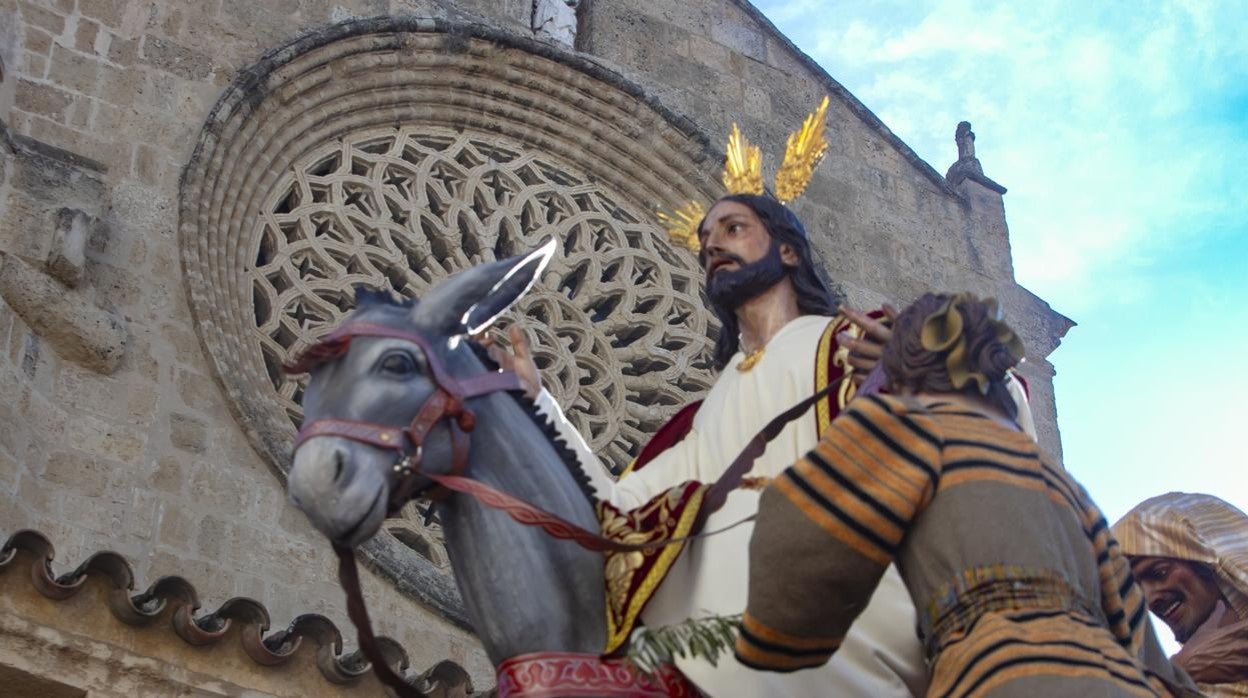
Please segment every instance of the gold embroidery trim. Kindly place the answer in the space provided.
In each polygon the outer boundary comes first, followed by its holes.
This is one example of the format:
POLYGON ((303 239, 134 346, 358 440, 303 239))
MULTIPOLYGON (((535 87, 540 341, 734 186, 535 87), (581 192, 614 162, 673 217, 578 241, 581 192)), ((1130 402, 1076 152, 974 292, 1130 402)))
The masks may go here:
MULTIPOLYGON (((844 327, 852 334, 857 330, 857 336, 861 336, 861 331, 851 324, 841 315, 837 315, 829 322, 821 336, 816 354, 815 379, 815 391, 819 390, 828 385, 830 380, 829 359, 832 353, 831 348, 837 334, 844 327)), ((843 371, 842 383, 837 392, 838 410, 843 408, 852 397, 855 389, 850 378, 854 368, 847 363, 848 349, 838 346, 833 363, 843 371)), ((816 403, 817 433, 821 435, 831 423, 831 410, 826 399, 816 403)))
POLYGON ((746 355, 737 365, 736 370, 743 373, 749 371, 763 358, 765 347, 760 347, 746 355))
MULTIPOLYGON (((842 410, 854 396, 857 389, 852 379, 855 368, 848 361, 850 348, 842 346, 838 343, 838 347, 833 357, 833 365, 842 369, 842 374, 837 391, 837 400, 838 410, 842 410)), ((863 337, 865 333, 863 329, 841 317, 841 324, 844 329, 839 331, 843 331, 851 337, 857 339, 863 337)))
MULTIPOLYGON (((607 570, 611 569, 612 558, 623 555, 621 568, 605 576, 608 595, 606 609, 608 636, 604 654, 610 654, 623 645, 645 604, 653 594, 684 547, 684 542, 662 547, 657 553, 658 558, 636 590, 628 600, 628 606, 618 625, 611 609, 622 606, 634 573, 644 559, 644 553, 638 552, 624 553, 608 553, 607 558, 607 570)), ((700 509, 707 486, 703 485, 693 491, 674 528, 667 532, 661 528, 651 534, 651 540, 681 538, 688 536, 700 509)), ((607 529, 611 522, 606 518, 610 510, 600 508, 599 516, 603 523, 604 536, 608 533, 607 529)), ((657 506, 664 507, 669 506, 671 490, 669 495, 661 498, 657 506)), ((629 516, 619 514, 611 518, 629 520, 629 516)), ((647 535, 634 533, 628 537, 639 536, 644 539, 647 535)), ((666 520, 666 512, 662 512, 661 520, 666 520)))

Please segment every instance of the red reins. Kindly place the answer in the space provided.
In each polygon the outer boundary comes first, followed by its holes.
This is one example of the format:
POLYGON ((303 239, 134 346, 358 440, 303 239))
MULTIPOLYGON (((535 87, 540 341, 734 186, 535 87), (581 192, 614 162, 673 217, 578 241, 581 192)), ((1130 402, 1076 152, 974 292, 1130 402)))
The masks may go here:
MULTIPOLYGON (((488 373, 465 379, 454 378, 446 372, 427 338, 419 334, 369 322, 353 322, 340 327, 321 341, 320 345, 341 347, 356 336, 389 337, 411 342, 421 348, 435 390, 420 407, 409 424, 402 428, 343 419, 323 418, 305 423, 298 432, 292 452, 308 440, 320 436, 335 436, 396 452, 395 474, 399 479, 388 500, 388 514, 395 514, 414 494, 414 488, 419 477, 425 439, 438 422, 447 419, 452 449, 452 475, 460 475, 468 468, 469 434, 475 427, 475 415, 466 407, 465 400, 495 392, 522 390, 516 373, 508 371, 488 373)), ((334 543, 334 549, 339 561, 339 579, 346 595, 348 615, 356 627, 358 643, 380 681, 394 690, 400 698, 423 698, 423 694, 388 665, 377 644, 360 586, 354 550, 334 543)), ((435 491, 422 494, 435 500, 450 493, 439 483, 435 491)))

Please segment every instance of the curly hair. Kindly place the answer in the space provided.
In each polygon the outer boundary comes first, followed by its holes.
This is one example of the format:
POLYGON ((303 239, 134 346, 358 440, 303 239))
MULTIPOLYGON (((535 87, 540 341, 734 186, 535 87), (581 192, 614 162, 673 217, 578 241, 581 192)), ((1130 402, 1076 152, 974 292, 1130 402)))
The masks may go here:
POLYGON ((1021 358, 1020 346, 1015 339, 1013 346, 1003 339, 1003 331, 1013 340, 1013 333, 999 320, 996 302, 990 299, 981 300, 971 295, 961 295, 927 293, 905 309, 895 321, 892 337, 884 348, 881 361, 889 389, 893 392, 963 393, 982 396, 1001 409, 1012 419, 1016 418, 1018 409, 1005 385, 1007 373, 1021 358), (961 337, 956 346, 941 350, 932 350, 923 346, 924 327, 930 317, 942 310, 953 299, 953 311, 961 315, 961 337), (980 375, 987 379, 983 386, 972 380, 957 386, 951 374, 949 356, 963 346, 962 362, 967 373, 980 375))

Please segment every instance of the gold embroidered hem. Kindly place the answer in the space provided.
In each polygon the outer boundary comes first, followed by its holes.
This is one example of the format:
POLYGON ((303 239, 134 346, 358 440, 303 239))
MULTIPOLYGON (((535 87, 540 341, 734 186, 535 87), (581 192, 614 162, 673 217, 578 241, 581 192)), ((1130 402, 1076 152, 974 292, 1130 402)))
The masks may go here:
MULTIPOLYGON (((612 654, 626 642, 640 615, 684 547, 685 541, 647 550, 610 552, 605 555, 606 609, 608 635, 604 654, 612 654)), ((687 537, 690 533, 703 503, 706 484, 690 481, 668 490, 642 506, 627 512, 621 512, 607 502, 599 502, 596 508, 603 536, 616 541, 633 545, 687 537)))

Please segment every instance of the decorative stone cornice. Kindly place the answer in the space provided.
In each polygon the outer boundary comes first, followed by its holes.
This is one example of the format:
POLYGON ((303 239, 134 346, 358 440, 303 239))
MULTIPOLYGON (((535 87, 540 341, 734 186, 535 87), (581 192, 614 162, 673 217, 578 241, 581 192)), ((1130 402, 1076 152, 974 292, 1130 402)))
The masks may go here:
MULTIPOLYGON (((282 666, 292 660, 305 643, 315 646, 315 664, 326 681, 345 686, 356 684, 370 672, 371 666, 358 651, 344 652, 342 633, 331 620, 317 614, 298 615, 286 628, 271 632, 268 608, 256 600, 240 597, 230 599, 208 613, 200 613, 201 604, 195 584, 179 576, 163 576, 137 594, 134 570, 122 555, 108 551, 94 553, 72 571, 58 576, 53 573, 54 547, 47 537, 38 531, 24 530, 12 534, 0 549, 0 576, 21 574, 25 568, 30 585, 45 598, 62 603, 78 595, 92 578, 102 582, 107 590, 105 602, 114 619, 134 628, 154 625, 165 617, 175 636, 188 645, 202 647, 215 645, 237 633, 243 650, 258 668, 282 666)), ((378 636, 378 644, 391 666, 401 674, 410 666, 407 653, 395 640, 378 636)), ((440 677, 468 676, 460 666, 441 661, 417 679, 425 679, 435 673, 440 677)), ((102 632, 97 628, 81 628, 86 635, 102 632)))

